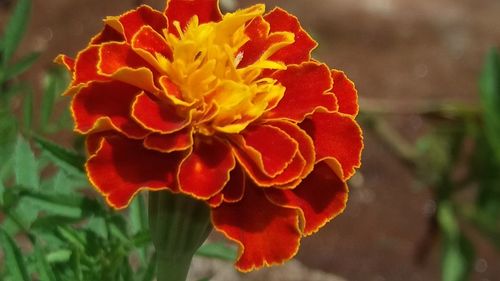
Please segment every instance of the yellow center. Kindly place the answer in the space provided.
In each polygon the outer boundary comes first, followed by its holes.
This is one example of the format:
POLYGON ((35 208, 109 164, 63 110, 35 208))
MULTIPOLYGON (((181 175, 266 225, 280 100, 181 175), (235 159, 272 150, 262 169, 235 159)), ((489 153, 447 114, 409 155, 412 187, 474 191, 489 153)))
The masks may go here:
POLYGON ((156 58, 163 72, 168 78, 179 90, 179 94, 170 100, 181 107, 185 107, 192 116, 194 128, 200 133, 210 135, 216 132, 237 133, 241 131, 267 111, 275 107, 284 94, 285 88, 274 79, 260 76, 265 69, 287 69, 283 63, 272 61, 268 59, 275 51, 294 42, 293 34, 285 32, 284 41, 267 50, 256 63, 243 67, 238 67, 245 54, 238 51, 249 39, 245 32, 246 24, 252 19, 260 16, 264 13, 265 5, 256 5, 247 9, 227 14, 223 17, 222 21, 200 24, 196 16, 192 18, 183 31, 178 22, 173 23, 180 36, 165 32, 165 37, 172 50, 173 57, 172 61, 157 53, 156 58))

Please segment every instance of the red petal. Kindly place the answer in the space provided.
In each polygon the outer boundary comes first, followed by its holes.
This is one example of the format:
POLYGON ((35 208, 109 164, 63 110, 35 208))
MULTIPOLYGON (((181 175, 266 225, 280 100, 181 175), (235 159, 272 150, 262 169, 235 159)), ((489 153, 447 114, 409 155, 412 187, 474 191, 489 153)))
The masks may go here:
POLYGON ((125 36, 124 38, 123 34, 116 30, 112 27, 106 24, 101 32, 95 36, 91 39, 91 44, 100 44, 108 42, 121 42, 125 41, 125 36))
POLYGON ((331 71, 332 78, 334 82, 332 92, 337 97, 339 107, 338 111, 342 113, 348 114, 354 117, 358 114, 359 108, 357 100, 357 91, 353 82, 346 76, 344 72, 336 70, 331 71))
POLYGON ((92 82, 86 87, 81 89, 74 97, 72 101, 71 107, 75 123, 75 130, 83 134, 93 132, 97 132, 109 129, 114 129, 125 134, 130 137, 135 138, 143 138, 149 133, 136 123, 130 116, 131 105, 135 97, 140 93, 140 89, 118 82, 103 83, 101 82, 92 82))
POLYGON ((168 153, 175 151, 180 151, 189 149, 193 145, 193 141, 192 128, 186 128, 179 131, 169 134, 161 134, 155 133, 148 135, 144 141, 144 145, 146 148, 156 150, 161 152, 168 153))
POLYGON ((299 186, 292 190, 267 189, 266 194, 271 200, 280 206, 287 207, 297 208, 301 210, 303 231, 306 236, 312 234, 342 212, 345 208, 348 196, 348 189, 346 183, 341 180, 330 168, 326 163, 321 162, 316 165, 313 171, 299 186))
POLYGON ((91 156, 95 154, 99 149, 100 148, 102 139, 108 137, 115 136, 117 132, 110 130, 109 131, 105 131, 101 132, 88 134, 85 140, 86 150, 88 155, 91 156))
POLYGON ((146 5, 143 5, 136 9, 128 12, 124 14, 119 17, 111 17, 105 21, 115 29, 124 34, 128 42, 130 42, 134 35, 144 26, 150 26, 159 33, 163 32, 161 31, 169 26, 165 17, 161 12, 157 11, 146 5))
POLYGON ((74 70, 75 64, 75 60, 65 55, 61 54, 55 58, 54 62, 59 64, 65 66, 68 71, 73 72, 74 70))
POLYGON ((144 148, 141 141, 135 141, 116 135, 112 137, 106 138, 101 142, 101 146, 95 155, 91 156, 86 165, 87 174, 93 186, 106 197, 108 204, 117 209, 126 207, 137 192, 144 189, 158 190, 170 188, 171 189, 175 188, 175 176, 180 158, 180 154, 168 154, 160 153, 150 150, 144 148))
POLYGON ((167 16, 169 24, 169 32, 172 33, 177 34, 177 31, 173 24, 174 21, 178 21, 182 29, 183 29, 192 17, 196 15, 199 19, 199 23, 216 22, 220 21, 222 19, 222 15, 220 11, 219 6, 218 0, 168 0, 166 9, 164 14, 167 16))
MULTIPOLYGON (((332 162, 328 158, 333 158, 341 165, 342 171, 341 177, 344 179, 350 178, 355 172, 355 168, 359 168, 361 164, 361 152, 363 148, 363 141, 362 132, 359 126, 351 116, 340 113, 332 112, 316 112, 310 118, 305 120, 301 125, 313 139, 316 152, 316 161, 318 162, 326 159, 328 162, 332 162)), ((336 163, 328 163, 334 167, 336 163)))
POLYGON ((280 129, 284 131, 298 143, 299 152, 304 159, 306 164, 302 173, 302 177, 304 177, 310 173, 313 170, 315 162, 315 152, 313 140, 311 138, 306 132, 296 125, 296 124, 281 120, 277 120, 266 123, 280 129))
POLYGON ((151 66, 135 52, 131 48, 127 43, 110 42, 100 46, 100 51, 99 53, 100 59, 98 67, 100 74, 111 78, 114 80, 118 80, 145 90, 152 93, 158 92, 159 90, 154 83, 154 75, 157 72, 152 72, 151 66))
POLYGON ((215 138, 207 139, 197 138, 193 149, 190 155, 183 160, 179 168, 179 173, 178 177, 179 189, 183 192, 200 199, 208 199, 221 191, 229 180, 230 172, 235 166, 236 162, 228 144, 215 138))
POLYGON ((283 172, 287 166, 291 163, 298 150, 298 146, 297 142, 282 130, 268 125, 257 125, 249 127, 240 134, 242 138, 241 148, 244 152, 249 157, 258 165, 263 173, 270 177, 274 177, 283 172))
POLYGON ((264 174, 261 169, 247 154, 243 152, 238 148, 234 148, 234 152, 236 157, 238 161, 245 170, 248 176, 258 185, 262 187, 269 187, 276 186, 284 188, 292 188, 297 185, 300 181, 302 174, 306 166, 306 162, 304 158, 300 153, 296 153, 290 164, 288 165, 284 171, 275 177, 270 177, 264 174))
POLYGON ((135 35, 132 40, 131 44, 134 49, 141 57, 147 61, 152 65, 157 65, 158 63, 156 57, 157 54, 160 54, 167 58, 171 60, 172 58, 172 52, 166 41, 162 35, 155 31, 152 27, 148 26, 143 26, 135 35), (147 51, 147 53, 141 52, 141 50, 147 51))
POLYGON ((101 45, 100 50, 100 55, 99 68, 105 75, 110 75, 125 67, 138 68, 148 66, 146 62, 140 56, 135 53, 127 43, 110 42, 101 45))
POLYGON ((240 201, 243 197, 245 188, 245 183, 246 179, 244 171, 238 164, 230 173, 230 179, 222 191, 213 197, 207 200, 211 207, 217 207, 224 202, 228 202, 233 203, 240 201))
POLYGON ((238 53, 242 53, 243 55, 241 62, 238 64, 238 68, 242 68, 256 62, 265 52, 267 50, 274 46, 286 43, 288 38, 282 33, 274 33, 269 35, 270 28, 269 23, 265 21, 262 17, 257 17, 251 21, 245 29, 245 34, 249 37, 249 41, 243 45, 240 49, 238 53))
POLYGON ((212 209, 212 220, 215 228, 225 234, 225 236, 234 241, 240 245, 240 255, 236 263, 238 269, 245 272, 267 265, 281 264, 294 256, 298 249, 301 236, 298 226, 298 215, 296 210, 280 207, 270 202, 266 197, 262 189, 250 184, 245 190, 245 194, 242 200, 237 203, 224 203, 220 207, 212 209))
POLYGON ((284 96, 275 108, 268 112, 265 118, 285 118, 300 122, 309 114, 315 111, 318 107, 322 107, 328 110, 336 110, 337 106, 335 97, 332 93, 327 93, 332 87, 332 80, 329 69, 326 65, 313 62, 309 62, 298 65, 288 66, 287 70, 278 71, 273 74, 273 78, 277 79, 279 83, 286 88, 284 96))
POLYGON ((295 33, 295 42, 291 45, 285 47, 276 52, 271 58, 271 59, 284 62, 286 64, 298 64, 310 60, 312 51, 318 44, 304 31, 296 17, 279 8, 276 8, 263 17, 270 25, 271 32, 284 31, 295 33))
POLYGON ((81 83, 85 83, 89 81, 109 81, 109 78, 103 76, 98 74, 98 70, 97 66, 99 59, 99 46, 91 45, 79 53, 76 58, 74 68, 74 74, 73 78, 72 85, 77 85, 81 83))
POLYGON ((143 93, 137 96, 132 107, 132 117, 144 127, 154 132, 162 134, 169 134, 180 130, 186 127, 190 122, 190 116, 188 117, 180 116, 174 106, 155 100, 147 94, 143 93))

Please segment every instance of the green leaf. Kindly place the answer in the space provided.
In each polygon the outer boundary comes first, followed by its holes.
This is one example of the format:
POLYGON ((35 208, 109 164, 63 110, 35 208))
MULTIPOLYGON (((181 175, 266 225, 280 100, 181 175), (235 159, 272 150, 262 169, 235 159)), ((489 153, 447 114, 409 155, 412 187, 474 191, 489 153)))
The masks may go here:
POLYGON ((46 258, 48 263, 52 264, 55 263, 66 263, 70 260, 72 253, 72 251, 68 249, 61 249, 54 251, 47 254, 46 258))
POLYGON ((86 226, 89 230, 93 232, 99 237, 104 239, 108 239, 108 231, 105 219, 101 217, 97 217, 93 216, 89 220, 86 226))
POLYGON ((25 94, 23 102, 23 123, 24 127, 27 132, 31 132, 32 128, 31 128, 33 116, 33 91, 29 86, 25 94))
POLYGON ((12 56, 17 49, 20 42, 25 32, 31 8, 31 0, 18 0, 11 17, 5 28, 5 32, 3 38, 3 43, 2 68, 5 69, 12 56))
POLYGON ((142 273, 141 277, 137 280, 144 281, 153 281, 155 277, 156 267, 156 256, 154 255, 153 254, 150 258, 148 263, 147 264, 146 262, 147 266, 142 273))
POLYGON ((223 243, 208 243, 210 244, 205 244, 200 247, 196 253, 196 255, 210 258, 214 258, 223 260, 228 261, 235 261, 237 257, 237 253, 236 249, 227 245, 223 243))
POLYGON ((12 238, 0 227, 0 240, 3 250, 5 258, 5 264, 10 276, 13 280, 20 281, 30 281, 26 265, 23 259, 22 253, 12 238))
POLYGON ((30 68, 37 60, 40 56, 40 52, 34 52, 28 55, 27 55, 22 58, 12 66, 8 67, 5 72, 4 81, 8 81, 13 78, 22 74, 30 68))
POLYGON ((442 268, 442 281, 467 281, 473 267, 474 255, 472 245, 462 233, 456 220, 453 208, 449 202, 445 201, 445 202, 440 203, 438 211, 438 221, 443 237, 442 268))
POLYGON ((49 73, 45 76, 43 84, 43 94, 41 102, 40 123, 41 128, 46 129, 48 124, 49 119, 53 111, 54 106, 56 99, 62 92, 66 86, 67 82, 65 78, 65 73, 60 68, 56 68, 49 71, 49 73))
POLYGON ((494 149, 494 155, 496 155, 497 162, 500 163, 500 58, 496 50, 491 50, 487 57, 480 81, 481 99, 484 111, 484 120, 486 133, 490 143, 494 149))
POLYGON ((39 185, 39 179, 37 161, 31 148, 29 143, 23 138, 19 135, 17 142, 14 152, 14 157, 15 161, 14 165, 15 171, 16 184, 34 189, 38 189, 39 185))
POLYGON ((0 108, 0 163, 2 163, 0 169, 3 170, 8 167, 5 166, 9 159, 11 159, 13 149, 15 145, 16 141, 17 125, 16 120, 10 112, 6 110, 0 108))
POLYGON ((85 157, 74 152, 66 149, 52 142, 41 137, 35 136, 34 139, 43 151, 47 152, 51 156, 58 166, 68 172, 73 173, 77 172, 83 174, 84 170, 85 157))
POLYGON ((36 269, 39 276, 39 280, 42 281, 57 281, 57 280, 52 269, 47 260, 47 258, 44 253, 39 243, 36 243, 35 248, 36 269))
POLYGON ((31 206, 34 206, 40 210, 50 214, 57 215, 68 218, 80 218, 82 215, 82 211, 79 206, 75 206, 70 202, 61 202, 61 200, 53 200, 55 199, 48 196, 43 196, 41 195, 37 196, 29 195, 25 197, 25 201, 29 201, 31 206))

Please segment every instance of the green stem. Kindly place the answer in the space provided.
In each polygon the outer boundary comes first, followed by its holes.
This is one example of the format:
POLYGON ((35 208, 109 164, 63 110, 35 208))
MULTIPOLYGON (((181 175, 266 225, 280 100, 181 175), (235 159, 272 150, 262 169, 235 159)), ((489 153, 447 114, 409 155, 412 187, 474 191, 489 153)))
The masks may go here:
POLYGON ((157 281, 185 281, 188 273, 192 258, 197 250, 206 239, 212 228, 210 221, 210 211, 207 205, 203 202, 181 194, 174 194, 168 191, 149 192, 149 221, 152 240, 156 250, 157 262, 157 281))

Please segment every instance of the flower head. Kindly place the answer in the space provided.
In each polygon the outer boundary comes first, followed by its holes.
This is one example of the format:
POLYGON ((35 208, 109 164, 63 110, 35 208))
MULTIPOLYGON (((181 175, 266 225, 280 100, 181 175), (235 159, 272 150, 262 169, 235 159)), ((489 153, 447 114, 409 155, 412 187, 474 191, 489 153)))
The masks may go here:
POLYGON ((90 181, 112 207, 119 209, 126 207, 138 191, 145 190, 168 190, 189 195, 207 203, 211 207, 213 227, 241 246, 236 266, 243 271, 284 262, 296 254, 301 238, 315 232, 345 209, 348 191, 346 182, 360 165, 360 154, 363 146, 361 131, 354 119, 358 110, 356 89, 344 73, 311 59, 311 51, 318 45, 302 28, 295 17, 278 8, 266 13, 263 4, 221 15, 216 0, 169 0, 163 13, 145 5, 119 16, 106 18, 104 27, 74 59, 61 55, 56 59, 72 72, 73 78, 66 94, 72 96, 72 109, 76 131, 87 136, 88 161, 85 168, 90 181))

